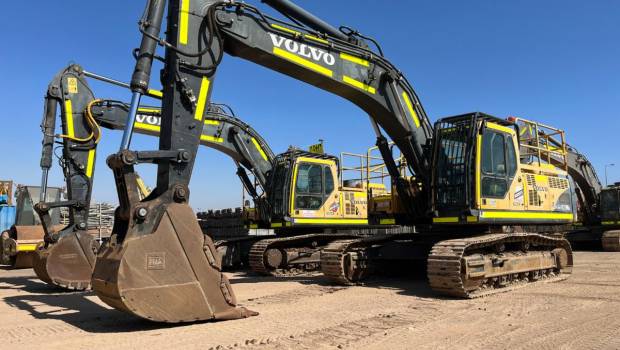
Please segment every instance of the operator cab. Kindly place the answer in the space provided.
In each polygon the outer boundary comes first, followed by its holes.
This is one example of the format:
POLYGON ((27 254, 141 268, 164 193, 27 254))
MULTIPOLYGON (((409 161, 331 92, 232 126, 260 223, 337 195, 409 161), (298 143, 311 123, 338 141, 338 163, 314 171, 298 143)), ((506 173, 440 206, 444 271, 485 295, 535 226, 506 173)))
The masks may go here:
POLYGON ((601 196, 600 200, 601 204, 601 221, 603 225, 608 226, 614 225, 616 226, 620 225, 620 182, 606 188, 601 191, 601 196))
POLYGON ((269 202, 272 206, 271 228, 301 226, 308 227, 341 225, 350 226, 367 225, 367 194, 364 188, 349 188, 340 184, 340 167, 339 160, 336 156, 308 152, 297 149, 290 149, 286 152, 275 157, 274 168, 268 181, 269 191, 269 202))
POLYGON ((435 126, 435 145, 433 161, 433 224, 476 224, 571 223, 575 214, 575 197, 568 178, 566 162, 566 148, 563 131, 522 119, 505 120, 481 113, 471 113, 438 120, 435 126), (557 167, 551 164, 562 164, 557 167))

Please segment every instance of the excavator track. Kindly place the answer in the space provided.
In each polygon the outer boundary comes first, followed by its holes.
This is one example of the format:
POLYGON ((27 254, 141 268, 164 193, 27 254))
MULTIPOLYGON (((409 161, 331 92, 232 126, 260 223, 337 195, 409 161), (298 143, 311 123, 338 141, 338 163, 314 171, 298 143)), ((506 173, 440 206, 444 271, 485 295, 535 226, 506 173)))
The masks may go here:
POLYGON ((370 272, 369 267, 364 256, 363 249, 374 244, 379 244, 402 237, 402 235, 393 235, 387 235, 373 236, 355 239, 348 239, 331 242, 321 253, 321 271, 327 278, 336 283, 346 285, 355 285, 361 280, 370 272))
POLYGON ((264 255, 270 244, 277 240, 275 239, 265 239, 257 242, 252 245, 249 256, 249 262, 251 270, 254 272, 262 274, 269 274, 270 272, 265 263, 264 259, 264 255))
POLYGON ((312 243, 317 242, 317 246, 309 249, 313 250, 320 249, 320 246, 326 245, 318 243, 327 241, 328 246, 330 241, 339 240, 345 238, 349 238, 353 235, 329 234, 309 234, 289 237, 280 237, 261 240, 253 244, 249 254, 249 264, 252 271, 261 274, 271 274, 277 269, 285 269, 291 266, 287 253, 287 249, 298 249, 312 243))
POLYGON ((601 241, 602 245, 604 251, 611 252, 620 252, 620 230, 610 230, 612 231, 607 231, 603 233, 601 241))
POLYGON ((515 233, 513 234, 491 234, 482 236, 442 241, 435 244, 429 256, 427 269, 429 282, 432 289, 437 292, 446 295, 464 298, 476 298, 500 292, 505 292, 528 283, 538 281, 544 281, 548 282, 562 280, 570 275, 573 263, 572 252, 569 242, 562 238, 553 238, 537 234, 515 233), (531 247, 531 249, 504 251, 499 247, 513 246, 531 247), (496 267, 500 270, 505 266, 508 271, 504 273, 490 270, 496 267), (555 267, 549 264, 555 260, 555 267), (492 268, 489 268, 489 261, 492 261, 492 268), (500 251, 490 253, 494 249, 500 251))
POLYGON ((344 257, 350 247, 361 240, 357 239, 352 239, 350 240, 341 240, 330 243, 321 253, 321 271, 327 278, 338 284, 349 285, 355 284, 350 277, 347 277, 346 269, 344 265, 344 257))
POLYGON ((249 267, 249 250, 248 246, 251 246, 255 242, 262 238, 258 236, 247 236, 245 237, 238 237, 227 239, 217 240, 213 242, 221 261, 221 265, 223 269, 233 269, 241 267, 249 267))

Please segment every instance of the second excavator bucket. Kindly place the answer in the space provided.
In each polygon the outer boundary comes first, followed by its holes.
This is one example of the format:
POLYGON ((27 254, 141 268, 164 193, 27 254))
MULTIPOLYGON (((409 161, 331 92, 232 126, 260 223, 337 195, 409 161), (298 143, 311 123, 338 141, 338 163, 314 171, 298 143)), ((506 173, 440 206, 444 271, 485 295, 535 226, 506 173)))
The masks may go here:
MULTIPOLYGON (((97 295, 105 302, 115 308, 149 320, 172 323, 205 320, 228 320, 252 316, 258 314, 243 308, 236 307, 236 299, 228 280, 222 273, 216 249, 211 239, 203 234, 197 222, 195 214, 187 204, 172 203, 166 209, 154 231, 148 234, 140 234, 135 227, 123 228, 128 231, 121 243, 116 242, 119 235, 114 231, 110 243, 101 250, 98 256, 92 280, 92 286, 97 295)), ((114 230, 122 230, 124 225, 117 225, 114 230)))
POLYGON ((69 289, 80 290, 84 290, 90 287, 92 272, 95 265, 96 255, 99 248, 99 244, 88 232, 79 231, 69 233, 64 235, 56 242, 47 246, 40 246, 33 257, 33 268, 39 278, 46 283, 57 285, 69 289))

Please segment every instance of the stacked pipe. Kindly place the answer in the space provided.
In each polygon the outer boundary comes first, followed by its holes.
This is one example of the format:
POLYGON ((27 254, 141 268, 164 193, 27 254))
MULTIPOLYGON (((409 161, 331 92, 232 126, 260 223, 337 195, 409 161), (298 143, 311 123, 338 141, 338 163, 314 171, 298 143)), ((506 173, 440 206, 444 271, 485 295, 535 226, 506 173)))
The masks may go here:
MULTIPOLYGON (((95 235, 100 235, 100 238, 107 237, 111 234, 114 222, 114 218, 115 206, 104 202, 102 203, 92 203, 90 206, 88 221, 88 232, 95 235)), ((61 208, 61 224, 65 225, 65 226, 69 224, 69 208, 61 208)))

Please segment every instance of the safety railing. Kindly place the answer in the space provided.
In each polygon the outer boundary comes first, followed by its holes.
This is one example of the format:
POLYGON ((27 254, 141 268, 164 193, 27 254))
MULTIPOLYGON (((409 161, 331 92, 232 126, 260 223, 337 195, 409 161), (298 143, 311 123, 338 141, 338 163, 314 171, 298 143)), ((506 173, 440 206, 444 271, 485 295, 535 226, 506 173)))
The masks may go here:
MULTIPOLYGON (((377 146, 373 146, 368 149, 366 154, 362 154, 347 152, 340 152, 340 176, 341 186, 349 187, 353 186, 346 186, 353 182, 358 181, 367 188, 371 186, 371 183, 379 183, 384 185, 387 190, 391 187, 390 176, 384 161, 380 155, 377 146)), ((406 166, 404 157, 400 154, 395 159, 403 176, 406 171, 406 166)), ((394 146, 392 141, 390 147, 394 146)))
POLYGON ((563 130, 540 123, 520 118, 513 118, 519 127, 520 133, 519 139, 522 157, 528 158, 533 162, 538 162, 539 166, 542 164, 553 164, 568 171, 567 149, 568 149, 565 138, 565 134, 563 130))

